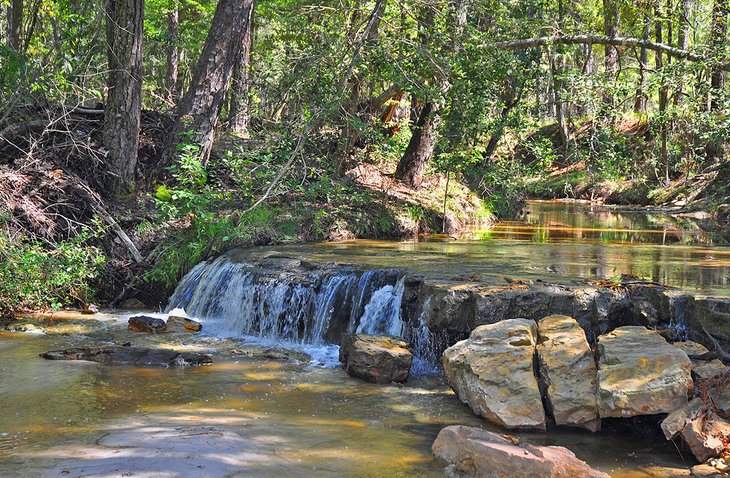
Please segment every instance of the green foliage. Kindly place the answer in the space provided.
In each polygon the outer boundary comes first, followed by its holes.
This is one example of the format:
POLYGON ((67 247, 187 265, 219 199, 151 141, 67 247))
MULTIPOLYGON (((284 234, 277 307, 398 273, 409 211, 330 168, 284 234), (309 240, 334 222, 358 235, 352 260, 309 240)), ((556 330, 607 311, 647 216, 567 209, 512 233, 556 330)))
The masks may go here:
POLYGON ((227 190, 211 180, 211 170, 226 168, 232 178, 243 178, 243 171, 252 163, 230 155, 223 158, 221 164, 202 165, 199 154, 199 145, 184 140, 178 148, 178 161, 168 169, 174 181, 171 185, 159 185, 154 195, 161 222, 174 225, 175 231, 171 238, 158 246, 156 253, 157 258, 156 265, 146 276, 146 280, 158 282, 169 289, 173 288, 184 274, 200 261, 250 240, 262 231, 272 231, 274 211, 263 205, 243 213, 233 210, 250 196, 245 189, 227 190))
POLYGON ((99 276, 106 259, 101 249, 88 243, 95 237, 96 233, 87 229, 81 234, 72 239, 50 246, 31 239, 12 237, 0 232, 0 301, 16 309, 59 308, 64 305, 84 305, 93 300, 93 281, 99 276))

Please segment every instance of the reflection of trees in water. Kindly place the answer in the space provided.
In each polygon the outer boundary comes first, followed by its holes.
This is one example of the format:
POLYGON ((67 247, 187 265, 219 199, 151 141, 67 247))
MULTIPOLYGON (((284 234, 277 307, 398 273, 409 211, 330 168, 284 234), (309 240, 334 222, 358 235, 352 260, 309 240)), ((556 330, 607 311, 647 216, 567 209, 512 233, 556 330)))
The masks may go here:
POLYGON ((595 239, 613 242, 674 244, 678 243, 689 244, 701 244, 728 243, 727 239, 720 234, 703 230, 701 221, 693 218, 672 216, 667 214, 614 211, 605 208, 585 205, 537 202, 528 204, 528 214, 524 215, 523 224, 536 228, 532 238, 537 242, 546 242, 550 239, 564 238, 583 239, 595 239))

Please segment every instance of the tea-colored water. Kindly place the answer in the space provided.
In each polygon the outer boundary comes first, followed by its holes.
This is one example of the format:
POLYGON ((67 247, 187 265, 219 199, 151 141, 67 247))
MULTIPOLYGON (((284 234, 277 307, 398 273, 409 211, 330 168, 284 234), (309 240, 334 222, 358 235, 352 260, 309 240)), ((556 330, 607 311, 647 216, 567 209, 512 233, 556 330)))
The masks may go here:
MULTIPOLYGON (((3 333, 0 337, 0 398, 3 408, 0 418, 0 476, 74 476, 73 469, 87 463, 104 463, 110 456, 98 457, 96 441, 108 433, 124 429, 144 434, 145 427, 207 425, 227 428, 267 451, 263 458, 234 476, 398 477, 441 476, 440 469, 432 463, 430 447, 440 428, 453 423, 488 427, 457 399, 439 377, 418 377, 404 386, 378 386, 348 377, 341 369, 306 366, 302 364, 231 357, 228 353, 241 343, 207 337, 145 336, 131 333, 118 326, 92 327, 91 338, 49 335, 37 336, 3 333), (160 369, 104 366, 80 362, 46 362, 37 354, 50 349, 106 340, 120 343, 136 336, 135 344, 219 350, 215 365, 192 369, 160 369)), ((684 466, 675 448, 656 436, 638 437, 609 432, 595 435, 579 432, 555 431, 544 434, 520 434, 531 442, 565 445, 591 464, 618 477, 651 476, 676 476, 684 466)), ((200 455, 196 460, 218 460, 224 464, 229 458, 222 452, 213 457, 200 455)), ((169 476, 158 470, 147 476, 169 476)), ((193 470, 187 476, 204 476, 193 470)), ((64 325, 58 321, 48 331, 64 325)))
POLYGON ((460 238, 436 238, 402 242, 362 240, 333 243, 294 245, 250 249, 242 252, 242 256, 267 254, 273 250, 311 261, 332 261, 378 267, 405 268, 428 277, 445 280, 505 283, 502 277, 536 279, 554 282, 570 282, 588 279, 607 279, 620 274, 626 274, 659 283, 681 288, 698 295, 711 296, 730 296, 730 247, 726 245, 729 232, 704 232, 692 219, 680 219, 660 214, 648 215, 635 212, 621 212, 606 207, 572 203, 531 201, 528 205, 521 220, 498 223, 489 229, 475 231, 460 238))
MULTIPOLYGON (((233 431, 263 451, 232 476, 358 477, 441 476, 440 469, 432 463, 430 447, 440 428, 451 423, 488 427, 457 399, 439 376, 417 377, 404 386, 375 386, 347 376, 341 369, 278 361, 235 358, 234 351, 243 342, 213 337, 133 334, 123 327, 126 315, 104 315, 93 318, 61 317, 48 327, 49 335, 31 335, 0 332, 0 477, 71 476, 81 463, 101 463, 112 458, 99 453, 98 439, 113 431, 130 430, 143 437, 147 430, 198 424, 220 427, 233 431), (127 341, 147 345, 212 351, 215 365, 194 369, 161 369, 101 366, 93 363, 43 361, 37 354, 51 349, 127 341)), ((690 222, 560 203, 531 203, 521 221, 503 223, 465 239, 415 242, 355 241, 344 243, 254 248, 240 253, 243 257, 268 254, 273 250, 306 260, 326 260, 376 267, 400 267, 437 279, 504 282, 501 276, 563 281, 610 277, 618 273, 631 274, 708 295, 730 295, 730 250, 719 235, 705 233, 690 222)), ((656 426, 647 426, 647 435, 605 431, 597 435, 562 430, 541 434, 519 434, 534 443, 565 445, 594 466, 619 477, 686 476, 688 467, 674 446, 655 433, 656 426)), ((201 463, 231 464, 232 457, 223 452, 199 458, 201 463)), ((182 476, 163 469, 153 469, 146 476, 182 476)), ((184 476, 206 476, 194 467, 184 476)), ((113 456, 124 456, 125 449, 106 451, 113 456)))

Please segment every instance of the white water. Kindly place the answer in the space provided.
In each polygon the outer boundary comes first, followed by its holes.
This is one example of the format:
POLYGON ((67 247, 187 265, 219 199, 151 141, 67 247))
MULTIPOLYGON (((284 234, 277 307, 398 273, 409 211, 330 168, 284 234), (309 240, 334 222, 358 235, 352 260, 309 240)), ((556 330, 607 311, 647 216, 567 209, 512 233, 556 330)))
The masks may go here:
MULTIPOLYGON (((167 311, 180 307, 191 317, 201 321, 205 334, 223 338, 239 338, 264 345, 274 345, 301 350, 313 357, 313 363, 322 366, 333 366, 337 364, 337 345, 341 334, 348 331, 352 332, 405 337, 407 330, 400 313, 405 286, 404 275, 392 270, 370 270, 359 272, 344 268, 314 271, 304 277, 282 271, 281 276, 275 277, 268 273, 262 274, 249 264, 235 262, 224 256, 213 261, 197 265, 180 283, 170 300, 167 311)), ((418 332, 416 336, 420 337, 429 332, 423 321, 418 332)), ((429 339, 423 339, 422 347, 429 343, 429 339)))
POLYGON ((403 277, 398 280, 395 286, 387 285, 375 291, 366 306, 358 327, 356 333, 386 335, 396 337, 402 337, 403 331, 403 322, 401 316, 401 306, 403 294, 405 287, 405 278, 403 277))

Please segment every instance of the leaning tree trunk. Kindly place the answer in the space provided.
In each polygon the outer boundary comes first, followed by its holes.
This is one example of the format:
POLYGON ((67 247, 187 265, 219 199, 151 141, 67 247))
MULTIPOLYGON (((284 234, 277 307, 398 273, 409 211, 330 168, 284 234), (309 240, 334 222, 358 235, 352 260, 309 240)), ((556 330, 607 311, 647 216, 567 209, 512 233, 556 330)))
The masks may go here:
POLYGON ((200 158, 204 165, 210 157, 214 139, 216 124, 228 89, 236 57, 242 45, 244 32, 248 29, 248 16, 253 0, 220 0, 217 7, 203 50, 199 59, 189 88, 179 104, 176 113, 176 123, 172 132, 170 152, 174 152, 182 132, 193 131, 192 140, 200 146, 200 158))
POLYGON ((114 176, 111 186, 112 195, 122 195, 133 191, 135 187, 135 171, 136 167, 141 113, 143 33, 143 0, 106 0, 105 9, 109 68, 107 101, 105 106, 104 129, 104 143, 107 150, 108 165, 114 176))
POLYGON ((231 86, 231 95, 229 129, 234 132, 240 134, 247 134, 250 121, 249 98, 249 79, 250 57, 252 45, 253 15, 254 9, 253 0, 246 14, 246 28, 244 32, 241 49, 236 58, 233 70, 233 78, 231 86))
POLYGON ((175 0, 171 10, 168 12, 167 23, 167 31, 169 44, 167 50, 167 65, 165 87, 165 96, 169 102, 174 102, 177 97, 178 67, 179 63, 179 50, 178 45, 179 23, 179 0, 175 0))
POLYGON ((438 107, 436 103, 429 102, 424 104, 405 153, 399 162, 395 174, 396 178, 402 181, 411 187, 416 189, 420 188, 426 167, 432 155, 438 135, 438 126, 439 122, 438 107))

